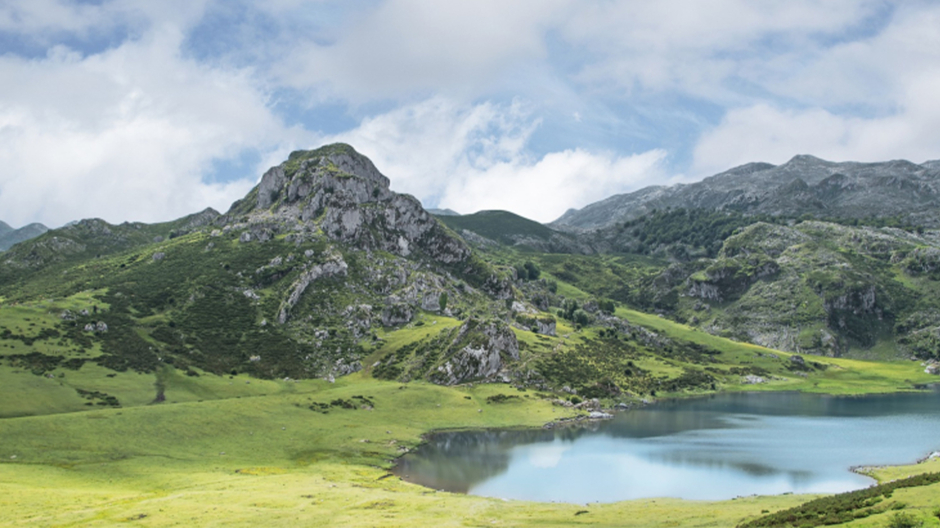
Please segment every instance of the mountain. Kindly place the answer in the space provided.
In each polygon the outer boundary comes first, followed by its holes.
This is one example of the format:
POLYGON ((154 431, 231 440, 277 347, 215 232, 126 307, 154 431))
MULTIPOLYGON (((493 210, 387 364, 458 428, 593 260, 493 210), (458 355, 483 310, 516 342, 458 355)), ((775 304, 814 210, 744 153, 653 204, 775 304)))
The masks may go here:
POLYGON ((823 370, 802 371, 784 355, 760 356, 758 369, 752 349, 674 324, 671 318, 722 336, 816 354, 935 358, 940 333, 939 240, 935 232, 805 221, 732 211, 693 209, 661 211, 587 235, 563 233, 506 211, 435 217, 412 196, 395 193, 372 162, 344 143, 291 153, 287 160, 263 173, 258 185, 223 214, 210 209, 171 222, 114 224, 87 218, 14 246, 0 258, 0 375, 15 385, 0 383, 0 398, 28 389, 33 375, 55 380, 63 406, 159 403, 168 397, 238 394, 228 380, 331 378, 360 371, 371 377, 402 382, 421 379, 444 385, 501 380, 555 394, 567 387, 582 397, 633 398, 741 385, 747 375, 799 383, 823 370), (648 247, 625 254, 619 236, 634 237, 648 247), (660 252, 660 247, 705 247, 679 256, 660 252), (663 315, 650 317, 630 309, 663 315))
POLYGON ((32 223, 18 229, 14 229, 0 221, 0 251, 5 251, 16 244, 39 236, 48 231, 47 227, 39 223, 32 223))
POLYGON ((42 270, 55 264, 68 265, 90 258, 98 258, 134 248, 160 242, 180 236, 207 225, 218 217, 219 213, 213 209, 209 208, 201 212, 188 215, 175 221, 152 224, 126 222, 118 225, 112 225, 101 219, 87 219, 72 222, 59 229, 45 231, 29 239, 31 243, 14 247, 2 256, 4 266, 0 267, 0 280, 20 273, 42 270))
POLYGON ((428 213, 437 216, 460 216, 460 214, 450 209, 443 209, 431 208, 427 209, 428 213))
POLYGON ((557 230, 576 231, 594 230, 637 218, 657 210, 671 208, 724 210, 752 214, 765 214, 775 216, 853 219, 872 217, 899 217, 909 223, 932 227, 940 227, 940 167, 935 161, 919 165, 901 160, 876 163, 832 162, 800 154, 781 166, 764 163, 752 163, 737 167, 692 184, 648 187, 632 193, 617 195, 589 205, 579 210, 570 210, 549 225, 557 230))
MULTIPOLYGON (((77 366, 90 362, 117 371, 159 372, 166 364, 188 373, 249 373, 257 377, 302 378, 346 374, 363 368, 361 362, 380 341, 379 330, 410 324, 421 312, 457 317, 463 324, 454 329, 448 345, 407 365, 391 361, 383 371, 384 377, 425 377, 445 384, 497 374, 504 359, 518 358, 517 343, 506 322, 510 320, 511 270, 498 270, 475 255, 467 244, 423 209, 416 198, 390 191, 389 182, 369 160, 345 144, 292 153, 287 161, 265 172, 259 184, 222 215, 210 209, 166 224, 111 224, 99 219, 86 219, 14 247, 0 259, 0 297, 15 303, 43 297, 69 299, 93 292, 94 301, 62 312, 62 321, 48 331, 76 348, 67 355, 77 366)), ((28 361, 55 364, 61 360, 41 355, 28 361)))
POLYGON ((477 246, 484 246, 498 242, 505 245, 527 250, 554 253, 592 253, 593 249, 572 235, 554 230, 542 224, 507 211, 492 210, 494 211, 481 211, 473 214, 452 216, 440 216, 439 220, 459 234, 467 241, 477 246))

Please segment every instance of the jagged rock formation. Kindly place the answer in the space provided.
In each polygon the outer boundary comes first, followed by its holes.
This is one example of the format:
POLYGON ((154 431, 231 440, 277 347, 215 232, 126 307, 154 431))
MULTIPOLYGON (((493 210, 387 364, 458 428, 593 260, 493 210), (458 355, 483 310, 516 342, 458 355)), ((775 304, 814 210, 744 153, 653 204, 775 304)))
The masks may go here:
POLYGON ((281 325, 286 323, 291 311, 296 305, 307 288, 313 281, 325 277, 346 276, 348 266, 340 254, 333 254, 324 263, 315 265, 304 271, 296 281, 292 284, 289 295, 282 304, 278 316, 278 321, 281 325))
POLYGON ((392 192, 389 188, 389 180, 376 169, 372 162, 347 145, 332 145, 313 151, 299 151, 292 153, 288 161, 267 171, 259 184, 246 199, 235 203, 226 217, 246 216, 246 224, 255 228, 254 238, 263 237, 272 233, 321 231, 330 239, 363 249, 380 250, 406 257, 419 250, 442 264, 458 264, 470 259, 470 250, 462 241, 447 234, 434 217, 422 208, 420 202, 412 196, 392 192))
POLYGON ((519 359, 519 349, 517 339, 511 329, 503 323, 493 322, 481 322, 471 319, 462 325, 444 355, 445 359, 441 365, 429 375, 429 379, 435 383, 447 385, 453 385, 467 381, 493 379, 503 368, 506 361, 519 359))
POLYGON ((935 160, 920 165, 901 160, 877 163, 831 162, 801 154, 780 166, 763 163, 752 163, 737 167, 692 184, 648 187, 632 193, 616 195, 578 210, 570 210, 549 225, 558 230, 577 231, 597 229, 642 216, 656 209, 676 208, 697 209, 716 209, 796 217, 807 213, 816 217, 861 218, 871 216, 901 216, 913 223, 934 227, 940 226, 940 166, 935 160))

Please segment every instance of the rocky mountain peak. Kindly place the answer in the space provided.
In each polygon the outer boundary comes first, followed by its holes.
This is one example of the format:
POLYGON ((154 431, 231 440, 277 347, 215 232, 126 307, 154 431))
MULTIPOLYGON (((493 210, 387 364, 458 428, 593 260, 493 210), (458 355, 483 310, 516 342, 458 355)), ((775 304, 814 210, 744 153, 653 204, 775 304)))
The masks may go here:
POLYGON ((258 186, 244 199, 234 204, 226 216, 228 220, 243 218, 252 228, 253 234, 247 238, 265 240, 281 232, 314 233, 320 231, 333 240, 351 244, 361 249, 380 249, 405 257, 418 250, 443 263, 462 262, 470 256, 470 249, 459 239, 449 236, 444 228, 424 209, 416 198, 391 191, 389 179, 380 173, 370 160, 347 144, 332 144, 313 150, 292 152, 286 161, 264 173, 258 186))
POLYGON ((833 163, 809 154, 798 154, 782 165, 782 167, 819 166, 828 166, 833 164, 833 163))
POLYGON ((919 225, 940 227, 940 176, 937 171, 940 162, 929 162, 919 165, 903 160, 872 163, 827 161, 811 155, 800 154, 781 165, 754 163, 743 165, 684 186, 652 187, 613 197, 589 205, 578 211, 569 211, 549 226, 572 232, 600 229, 647 214, 654 209, 677 208, 691 209, 734 210, 746 213, 794 216, 806 214, 835 218, 900 217, 919 225))

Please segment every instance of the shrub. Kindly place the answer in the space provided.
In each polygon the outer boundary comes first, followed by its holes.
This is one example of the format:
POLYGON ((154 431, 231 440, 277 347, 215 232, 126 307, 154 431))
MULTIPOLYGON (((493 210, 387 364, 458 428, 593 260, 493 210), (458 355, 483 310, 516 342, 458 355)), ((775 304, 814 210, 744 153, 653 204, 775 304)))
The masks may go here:
POLYGON ((899 512, 892 517, 888 524, 888 528, 917 528, 923 525, 917 519, 912 514, 905 512, 899 512))
POLYGON ((525 261, 524 267, 527 273, 528 280, 533 281, 539 279, 541 272, 537 265, 530 261, 525 261))
POLYGON ((587 326, 590 321, 590 317, 588 313, 582 309, 578 309, 573 312, 571 319, 577 324, 581 326, 587 326))

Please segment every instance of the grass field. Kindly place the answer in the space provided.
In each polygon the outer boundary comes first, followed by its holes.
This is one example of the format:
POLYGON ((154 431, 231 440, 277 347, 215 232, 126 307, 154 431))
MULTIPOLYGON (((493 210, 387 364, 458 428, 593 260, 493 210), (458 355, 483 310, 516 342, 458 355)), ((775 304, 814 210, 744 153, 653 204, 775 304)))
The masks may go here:
POLYGON ((498 405, 485 403, 486 397, 510 388, 500 385, 482 385, 471 388, 445 388, 422 383, 400 384, 374 381, 355 375, 330 384, 320 381, 298 382, 295 393, 0 420, 0 526, 174 526, 536 526, 559 525, 621 526, 728 526, 764 510, 793 506, 804 498, 791 496, 740 499, 713 504, 661 499, 588 506, 507 501, 432 491, 385 476, 393 458, 420 442, 420 435, 431 429, 478 427, 537 426, 560 416, 562 411, 534 398, 498 405), (374 404, 373 410, 330 408, 327 414, 309 409, 312 402, 325 403, 339 399, 352 400, 361 395, 374 404))
MULTIPOLYGON (((156 405, 0 420, 0 526, 599 526, 730 526, 765 512, 792 507, 812 497, 800 496, 749 497, 717 503, 661 499, 585 505, 531 503, 469 496, 433 491, 386 476, 394 458, 419 443, 421 435, 433 429, 538 426, 568 412, 530 395, 506 404, 486 404, 486 398, 497 393, 521 394, 504 384, 448 388, 418 382, 406 384, 376 381, 357 374, 329 383, 323 381, 283 382, 280 394, 156 405), (338 400, 357 403, 358 409, 321 406, 338 400)), ((898 491, 924 519, 937 501, 932 488, 898 491)), ((930 465, 872 470, 877 479, 890 479, 937 467, 933 461, 930 465)), ((885 526, 886 521, 875 516, 857 526, 885 526)))
MULTIPOLYGON (((367 374, 370 363, 417 340, 432 338, 461 324, 455 319, 424 313, 403 329, 379 332, 379 342, 365 361, 366 371, 329 382, 322 380, 261 380, 245 376, 187 375, 168 366, 153 373, 115 372, 89 362, 74 370, 58 367, 40 374, 4 363, 0 372, 0 526, 650 526, 729 527, 766 513, 796 506, 814 497, 787 495, 709 502, 657 499, 591 505, 532 503, 439 492, 405 482, 388 473, 396 457, 419 444, 424 433, 459 428, 536 427, 574 412, 539 398, 534 390, 521 392, 505 384, 442 387, 422 382, 401 383, 376 381, 367 374), (502 404, 487 403, 487 397, 500 393, 521 396, 502 404), (92 391, 116 398, 122 407, 107 406, 103 396, 88 396, 92 391), (159 387, 165 400, 155 403, 159 387)), ((620 308, 617 315, 680 341, 695 343, 720 352, 714 365, 723 369, 733 365, 764 367, 782 376, 762 385, 723 383, 720 390, 795 390, 841 394, 910 390, 914 385, 934 380, 914 362, 875 363, 827 358, 807 358, 829 366, 801 377, 781 368, 791 355, 714 336, 665 319, 620 308)), ((515 331, 523 346, 522 361, 597 338, 598 329, 578 330, 560 320, 557 337, 515 331)), ((10 307, 9 325, 17 335, 35 335, 52 324, 58 309, 84 309, 89 300, 69 298, 70 307, 39 304, 10 307)), ((931 516, 940 492, 937 485, 896 491, 895 497, 928 526, 940 526, 931 516)), ((637 358, 637 365, 657 375, 671 375, 695 366, 664 355, 637 358)), ((881 481, 938 469, 937 460, 915 466, 870 469, 868 473, 881 481)), ((888 512, 852 522, 849 526, 888 526, 888 512)), ((47 351, 67 357, 97 352, 47 351)), ((661 396, 694 396, 698 391, 661 396)))

